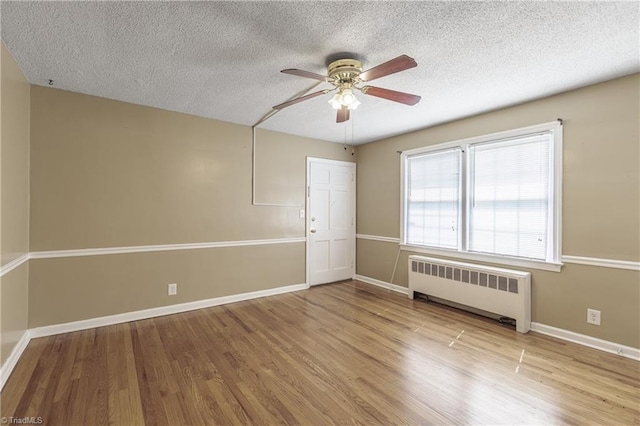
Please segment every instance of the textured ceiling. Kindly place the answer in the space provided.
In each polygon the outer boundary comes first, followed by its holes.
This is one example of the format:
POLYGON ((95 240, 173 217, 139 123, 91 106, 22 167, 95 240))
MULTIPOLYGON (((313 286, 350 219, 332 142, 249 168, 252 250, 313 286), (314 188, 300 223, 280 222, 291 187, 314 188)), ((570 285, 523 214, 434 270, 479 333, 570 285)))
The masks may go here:
POLYGON ((46 85, 50 78, 58 88, 252 126, 274 106, 315 85, 316 81, 280 73, 282 69, 293 67, 326 75, 325 58, 337 52, 354 52, 367 69, 404 53, 416 59, 418 67, 376 80, 374 85, 421 95, 423 101, 412 107, 360 94, 361 104, 346 124, 337 124, 326 95, 286 108, 259 126, 264 128, 337 142, 363 143, 622 76, 639 71, 639 2, 284 2, 57 2, 1 1, 0 5, 2 38, 32 84, 46 85))

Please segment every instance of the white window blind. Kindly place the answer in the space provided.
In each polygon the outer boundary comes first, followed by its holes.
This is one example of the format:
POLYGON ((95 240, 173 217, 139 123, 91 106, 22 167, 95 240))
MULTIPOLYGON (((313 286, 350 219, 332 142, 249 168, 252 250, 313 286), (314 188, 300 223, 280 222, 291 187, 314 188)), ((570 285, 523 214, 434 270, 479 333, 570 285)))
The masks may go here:
POLYGON ((513 139, 508 141, 475 145, 470 148, 471 169, 469 194, 470 198, 468 238, 469 251, 481 252, 542 260, 548 260, 549 236, 552 200, 551 171, 551 133, 546 133, 513 139))
POLYGON ((408 181, 407 192, 408 202, 406 208, 407 219, 406 224, 407 243, 449 248, 459 248, 460 192, 460 182, 461 150, 457 149, 412 156, 408 158, 408 181))

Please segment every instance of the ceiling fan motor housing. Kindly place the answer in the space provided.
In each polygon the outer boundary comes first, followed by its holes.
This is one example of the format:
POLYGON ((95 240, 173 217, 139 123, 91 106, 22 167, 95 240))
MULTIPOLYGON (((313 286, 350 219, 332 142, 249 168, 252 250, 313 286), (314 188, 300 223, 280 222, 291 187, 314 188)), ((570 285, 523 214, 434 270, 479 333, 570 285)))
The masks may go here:
POLYGON ((328 69, 328 74, 329 78, 333 79, 338 86, 343 87, 350 87, 357 83, 357 78, 362 72, 362 65, 360 61, 353 59, 340 59, 329 64, 328 69))

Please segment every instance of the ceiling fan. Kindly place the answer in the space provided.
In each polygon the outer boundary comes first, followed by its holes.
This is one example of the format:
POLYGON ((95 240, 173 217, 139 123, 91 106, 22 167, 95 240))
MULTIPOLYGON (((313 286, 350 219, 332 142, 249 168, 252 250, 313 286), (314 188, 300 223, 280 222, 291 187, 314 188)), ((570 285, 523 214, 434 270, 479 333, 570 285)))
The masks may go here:
POLYGON ((285 69, 280 72, 288 74, 324 81, 333 85, 334 89, 325 89, 290 100, 273 107, 273 109, 279 110, 298 103, 307 100, 335 91, 338 91, 329 102, 333 108, 338 110, 336 122, 341 123, 350 119, 350 110, 356 109, 360 103, 353 93, 355 89, 364 94, 381 98, 409 105, 415 105, 421 100, 420 96, 367 85, 359 86, 366 82, 418 66, 414 59, 406 55, 402 55, 363 72, 361 62, 355 59, 339 59, 332 62, 328 65, 327 76, 307 71, 296 69, 285 69))

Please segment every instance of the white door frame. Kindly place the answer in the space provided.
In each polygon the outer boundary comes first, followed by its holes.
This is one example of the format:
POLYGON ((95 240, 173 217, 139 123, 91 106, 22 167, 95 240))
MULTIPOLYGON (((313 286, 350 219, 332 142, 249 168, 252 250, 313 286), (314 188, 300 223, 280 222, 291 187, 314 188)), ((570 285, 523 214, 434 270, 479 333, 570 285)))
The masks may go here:
POLYGON ((355 278, 356 264, 356 192, 356 180, 357 174, 356 163, 347 161, 333 160, 315 157, 311 157, 307 156, 306 170, 305 201, 305 239, 306 243, 305 252, 305 277, 307 288, 310 288, 310 258, 309 254, 310 244, 310 240, 309 236, 310 232, 310 215, 309 209, 310 187, 310 162, 320 162, 337 165, 353 167, 354 177, 352 199, 354 221, 351 252, 353 260, 353 273, 352 278, 355 278))

